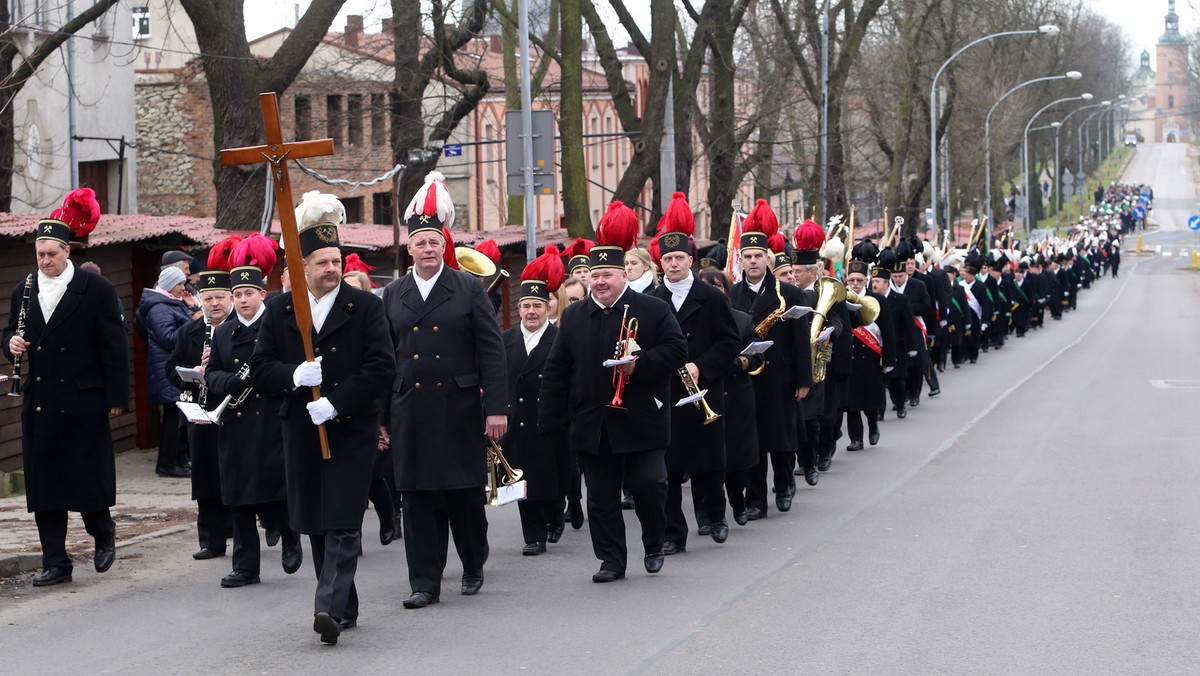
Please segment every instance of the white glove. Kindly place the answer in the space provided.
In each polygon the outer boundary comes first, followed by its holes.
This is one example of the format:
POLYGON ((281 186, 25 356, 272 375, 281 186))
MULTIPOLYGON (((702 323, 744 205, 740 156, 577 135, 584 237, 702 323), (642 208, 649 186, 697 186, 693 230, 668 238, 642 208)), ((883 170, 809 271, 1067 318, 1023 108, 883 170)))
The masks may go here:
POLYGON ((317 357, 314 361, 306 362, 299 365, 295 370, 293 374, 293 382, 296 388, 303 387, 315 387, 321 385, 322 379, 321 361, 324 357, 317 357))
POLYGON ((906 352, 908 357, 913 357, 917 356, 918 352, 915 350, 914 350, 906 352))
POLYGON ((941 320, 939 324, 942 328, 946 328, 948 324, 948 320, 941 320))
POLYGON ((890 367, 886 367, 883 369, 883 373, 886 374, 891 373, 894 369, 894 367, 888 366, 890 367))
POLYGON ((985 331, 988 329, 988 325, 987 323, 983 323, 981 326, 981 330, 985 331))
POLYGON ((322 397, 317 400, 307 403, 306 407, 312 420, 314 425, 321 425, 338 416, 336 409, 326 397, 322 397))

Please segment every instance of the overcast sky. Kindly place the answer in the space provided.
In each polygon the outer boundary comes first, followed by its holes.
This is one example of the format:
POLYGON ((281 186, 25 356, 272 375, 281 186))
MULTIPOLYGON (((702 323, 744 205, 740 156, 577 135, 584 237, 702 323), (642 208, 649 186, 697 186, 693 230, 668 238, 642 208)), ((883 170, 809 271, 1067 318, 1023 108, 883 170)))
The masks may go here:
MULTIPOLYGON (((1163 31, 1168 0, 1083 0, 1121 26, 1130 39, 1134 63, 1144 48, 1150 50, 1153 64, 1154 45, 1163 31)), ((310 4, 309 0, 253 0, 244 5, 248 36, 252 39, 288 25, 294 25, 296 15, 303 12, 310 4)), ((381 19, 391 14, 390 0, 348 0, 331 30, 340 32, 345 26, 345 16, 352 14, 364 14, 367 32, 378 32, 381 19)), ((1180 30, 1186 35, 1196 28, 1198 15, 1196 5, 1200 0, 1177 0, 1177 11, 1180 17, 1180 30)), ((648 3, 634 2, 628 5, 635 14, 642 14, 642 23, 648 23, 648 3)), ((607 4, 602 2, 598 5, 603 9, 607 4)))

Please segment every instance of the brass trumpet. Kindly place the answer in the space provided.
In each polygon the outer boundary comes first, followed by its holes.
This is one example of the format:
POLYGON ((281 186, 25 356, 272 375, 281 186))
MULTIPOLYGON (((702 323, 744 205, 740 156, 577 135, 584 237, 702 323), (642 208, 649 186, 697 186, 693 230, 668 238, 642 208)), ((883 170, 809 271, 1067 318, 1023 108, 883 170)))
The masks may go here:
MULTIPOLYGON (((242 404, 253 390, 252 387, 245 390, 235 398, 232 394, 226 396, 219 404, 209 415, 210 419, 215 423, 220 424, 221 418, 225 410, 230 407, 235 408, 242 404)), ((250 377, 249 364, 244 364, 236 374, 237 379, 244 381, 250 377)))
MULTIPOLYGON (((701 391, 696 381, 685 366, 679 369, 678 374, 689 397, 696 395, 701 391)), ((704 425, 710 424, 720 418, 721 416, 715 413, 707 403, 705 399, 702 397, 692 404, 704 414, 704 425)))
MULTIPOLYGON (((621 359, 630 356, 633 351, 632 346, 636 345, 637 325, 637 318, 627 318, 629 307, 627 303, 624 308, 619 336, 614 353, 614 358, 621 359)), ((614 366, 612 383, 615 391, 613 398, 608 406, 612 408, 623 409, 623 392, 628 381, 628 377, 616 366, 614 366)))
POLYGON ((489 505, 498 505, 498 490, 500 486, 507 486, 514 485, 522 479, 523 470, 513 468, 506 460, 499 445, 495 442, 489 439, 487 451, 488 478, 490 492, 489 505), (499 473, 502 468, 504 476, 500 477, 499 473))

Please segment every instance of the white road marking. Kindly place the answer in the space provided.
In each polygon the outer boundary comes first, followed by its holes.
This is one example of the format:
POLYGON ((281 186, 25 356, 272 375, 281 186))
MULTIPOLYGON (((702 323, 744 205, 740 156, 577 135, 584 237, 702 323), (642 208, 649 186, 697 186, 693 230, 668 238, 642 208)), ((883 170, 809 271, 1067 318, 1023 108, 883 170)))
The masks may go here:
POLYGON ((1173 380, 1152 379, 1148 380, 1151 386, 1157 389, 1200 389, 1200 380, 1173 380))

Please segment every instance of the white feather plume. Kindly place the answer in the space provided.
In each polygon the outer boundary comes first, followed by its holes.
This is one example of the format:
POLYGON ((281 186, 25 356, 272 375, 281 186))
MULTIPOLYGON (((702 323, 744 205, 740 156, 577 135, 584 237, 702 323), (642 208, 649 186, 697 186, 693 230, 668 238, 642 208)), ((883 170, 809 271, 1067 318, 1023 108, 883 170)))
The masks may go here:
POLYGON ((844 259, 845 255, 845 246, 840 238, 834 237, 825 242, 820 251, 821 256, 832 261, 838 261, 844 259))
POLYGON ((316 191, 310 191, 303 194, 300 204, 295 209, 295 214, 298 230, 302 232, 316 225, 325 224, 342 225, 346 220, 346 214, 344 206, 335 195, 316 191))
POLYGON ((429 191, 434 189, 436 202, 436 215, 443 225, 448 228, 452 228, 455 220, 455 210, 453 201, 444 183, 445 179, 444 175, 436 171, 431 171, 426 175, 423 185, 419 188, 406 208, 403 217, 405 221, 414 215, 435 215, 426 213, 425 208, 429 191))

